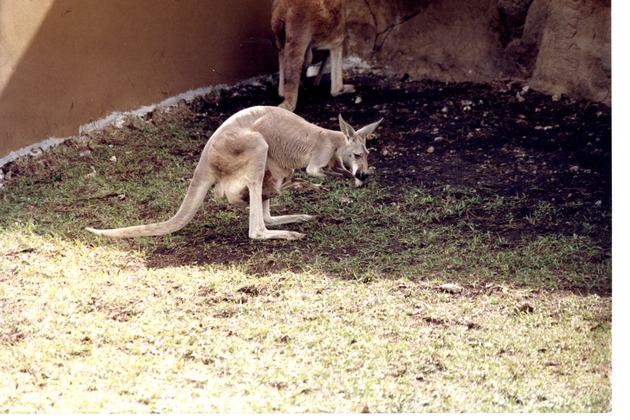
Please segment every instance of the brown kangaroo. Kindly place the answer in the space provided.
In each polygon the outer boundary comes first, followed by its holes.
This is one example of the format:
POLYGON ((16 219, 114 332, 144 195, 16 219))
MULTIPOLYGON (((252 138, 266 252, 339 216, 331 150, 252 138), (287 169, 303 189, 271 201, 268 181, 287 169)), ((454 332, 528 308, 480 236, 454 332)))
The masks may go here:
MULTIPOLYGON (((286 98, 279 106, 290 111, 295 111, 302 71, 310 66, 314 49, 329 50, 331 63, 331 95, 335 96, 354 91, 353 85, 343 85, 342 68, 342 54, 345 32, 346 18, 342 0, 274 0, 272 6, 272 18, 271 25, 279 53, 279 83, 278 92, 280 96, 286 98)), ((317 81, 321 77, 321 71, 317 81)))

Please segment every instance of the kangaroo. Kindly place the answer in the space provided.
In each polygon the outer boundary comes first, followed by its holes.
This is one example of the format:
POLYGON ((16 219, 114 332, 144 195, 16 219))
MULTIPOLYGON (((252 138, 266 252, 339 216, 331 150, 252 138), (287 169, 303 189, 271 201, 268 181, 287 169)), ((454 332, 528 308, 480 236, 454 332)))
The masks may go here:
POLYGON ((246 207, 249 203, 249 237, 253 239, 270 239, 275 238, 291 240, 303 238, 304 234, 285 230, 268 230, 266 227, 309 220, 315 217, 307 214, 270 216, 269 199, 280 194, 283 190, 310 183, 298 178, 291 178, 296 169, 306 169, 307 174, 318 177, 327 175, 353 179, 356 187, 361 186, 362 181, 357 178, 357 174, 368 174, 366 138, 371 135, 383 119, 368 125, 356 131, 339 116, 340 131, 329 130, 308 122, 290 111, 274 106, 255 106, 240 111, 228 118, 212 135, 204 148, 181 206, 173 217, 164 222, 113 229, 86 229, 98 235, 122 238, 165 235, 179 230, 188 224, 200 207, 209 189, 213 186, 216 198, 226 198, 230 204, 246 207))
MULTIPOLYGON (((313 55, 312 49, 330 50, 331 72, 331 96, 337 96, 344 93, 354 92, 354 86, 343 83, 342 68, 342 54, 346 20, 342 0, 274 0, 272 4, 272 16, 271 25, 279 55, 279 83, 278 94, 286 99, 278 106, 293 112, 296 107, 299 87, 302 71, 310 66, 313 55)), ((321 79, 321 73, 326 63, 323 62, 316 80, 316 85, 321 79)))

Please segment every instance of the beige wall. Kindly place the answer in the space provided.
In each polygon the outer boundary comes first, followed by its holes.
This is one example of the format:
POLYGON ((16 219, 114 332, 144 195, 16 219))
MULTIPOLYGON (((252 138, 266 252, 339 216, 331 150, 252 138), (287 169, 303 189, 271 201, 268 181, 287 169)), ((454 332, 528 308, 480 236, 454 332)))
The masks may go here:
POLYGON ((50 137, 64 137, 76 135, 80 126, 105 117, 114 111, 125 111, 156 103, 191 89, 225 83, 233 83, 255 75, 275 71, 277 67, 269 26, 271 0, 0 0, 0 158, 14 151, 50 137))

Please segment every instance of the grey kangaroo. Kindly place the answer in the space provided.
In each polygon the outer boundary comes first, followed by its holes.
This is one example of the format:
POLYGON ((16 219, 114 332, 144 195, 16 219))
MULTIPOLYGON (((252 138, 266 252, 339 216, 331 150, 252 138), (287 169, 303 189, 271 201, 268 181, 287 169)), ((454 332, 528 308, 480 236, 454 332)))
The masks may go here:
POLYGON ((296 169, 306 169, 308 175, 345 177, 353 180, 356 187, 363 183, 355 176, 368 173, 366 138, 372 134, 383 119, 368 125, 356 131, 339 116, 340 131, 329 130, 310 123, 289 111, 278 107, 264 106, 254 106, 240 111, 228 118, 209 139, 203 151, 186 194, 178 211, 173 217, 165 222, 113 229, 86 229, 95 234, 121 238, 165 235, 179 230, 189 223, 200 207, 209 189, 213 187, 217 198, 225 197, 232 204, 249 207, 249 237, 253 239, 266 239, 277 238, 291 240, 302 238, 304 234, 286 230, 268 230, 266 227, 309 220, 315 217, 306 214, 275 216, 270 215, 269 199, 280 194, 283 190, 305 184, 315 185, 298 178, 291 178, 296 169))

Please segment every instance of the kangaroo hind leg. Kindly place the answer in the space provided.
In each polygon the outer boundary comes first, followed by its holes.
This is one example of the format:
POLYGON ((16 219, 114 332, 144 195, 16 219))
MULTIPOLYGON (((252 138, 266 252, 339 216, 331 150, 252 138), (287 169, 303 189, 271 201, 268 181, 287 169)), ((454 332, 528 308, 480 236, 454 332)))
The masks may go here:
POLYGON ((331 96, 337 96, 346 93, 356 92, 354 86, 349 84, 343 84, 343 44, 330 50, 331 70, 331 96))
POLYGON ((279 94, 284 97, 284 101, 278 106, 293 112, 297 106, 298 94, 302 72, 306 61, 312 58, 310 55, 310 33, 301 28, 297 27, 295 22, 288 22, 287 27, 287 39, 281 54, 280 60, 282 61, 281 65, 282 89, 279 88, 279 94))
POLYGON ((249 192, 249 237, 252 239, 282 239, 293 240, 302 238, 305 235, 294 231, 277 230, 268 230, 265 223, 274 220, 265 216, 269 214, 268 205, 268 199, 263 204, 263 186, 267 162, 268 145, 263 136, 259 133, 251 132, 243 137, 247 142, 253 152, 250 158, 242 170, 241 175, 246 181, 249 192))
POLYGON ((263 215, 265 224, 270 226, 277 225, 306 221, 318 218, 315 216, 304 214, 289 215, 277 216, 270 216, 270 209, 269 200, 264 200, 262 204, 263 204, 263 215))
MULTIPOLYGON (((262 198, 262 172, 260 180, 254 181, 248 185, 250 199, 249 216, 250 214, 249 225, 249 237, 252 239, 284 239, 291 240, 300 239, 306 235, 297 232, 281 230, 268 230, 265 223, 270 221, 265 215, 264 204, 262 198)), ((270 223, 270 225, 275 224, 282 224, 280 223, 270 223)), ((264 203, 268 203, 267 199, 264 203)))

